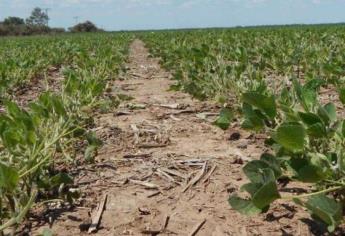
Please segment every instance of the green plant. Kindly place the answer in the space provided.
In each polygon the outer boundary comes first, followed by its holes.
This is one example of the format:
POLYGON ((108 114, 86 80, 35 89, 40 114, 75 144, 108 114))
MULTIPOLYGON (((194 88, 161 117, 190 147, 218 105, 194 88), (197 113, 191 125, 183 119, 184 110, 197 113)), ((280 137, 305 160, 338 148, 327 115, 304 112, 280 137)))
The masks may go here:
POLYGON ((248 129, 257 130, 267 129, 270 135, 266 142, 272 149, 272 154, 264 153, 259 160, 252 161, 245 165, 243 170, 250 182, 242 186, 241 190, 249 193, 249 198, 239 198, 236 193, 229 198, 229 202, 233 208, 244 214, 252 214, 266 212, 272 202, 278 199, 292 200, 296 203, 307 208, 315 218, 319 219, 328 225, 328 231, 334 231, 336 226, 342 222, 342 214, 345 183, 344 160, 345 122, 337 117, 334 103, 320 104, 317 98, 317 92, 321 83, 317 80, 312 80, 303 86, 294 78, 292 87, 289 92, 285 88, 277 98, 271 95, 254 92, 243 93, 243 109, 244 119, 243 126, 248 129), (302 195, 280 195, 277 181, 283 177, 295 181, 310 183, 314 186, 312 192, 302 195))
POLYGON ((73 157, 78 152, 84 152, 85 161, 91 161, 102 143, 93 133, 87 130, 94 124, 90 112, 102 105, 108 99, 104 94, 108 82, 115 78, 125 60, 130 37, 126 35, 98 34, 86 37, 77 35, 53 38, 49 37, 21 38, 12 40, 0 39, 3 43, 0 47, 0 104, 1 108, 0 115, 0 234, 5 230, 11 227, 14 235, 16 229, 25 218, 32 207, 56 199, 70 202, 78 195, 78 191, 70 191, 69 187, 73 184, 73 178, 66 172, 60 172, 55 168, 60 165, 69 166, 75 163, 73 157), (25 106, 19 106, 14 100, 18 98, 16 91, 21 88, 25 87, 27 82, 41 74, 50 77, 49 70, 51 66, 62 67, 61 71, 64 78, 63 82, 52 92, 49 86, 39 94, 37 99, 25 106), (75 144, 84 139, 88 144, 81 150, 75 150, 75 144), (4 52, 4 47, 11 48, 4 52))
POLYGON ((313 216, 325 222, 331 232, 342 220, 344 189, 343 155, 344 147, 344 120, 338 116, 335 104, 320 97, 320 90, 325 88, 332 89, 339 92, 339 99, 344 105, 345 101, 344 78, 345 74, 343 49, 345 45, 341 39, 345 34, 341 25, 327 26, 304 26, 245 28, 220 30, 198 30, 151 33, 140 34, 150 48, 151 53, 161 58, 161 65, 173 72, 176 83, 171 88, 185 91, 202 100, 213 99, 226 109, 221 110, 219 116, 214 124, 225 130, 230 126, 234 116, 243 117, 241 126, 254 132, 262 132, 269 135, 266 144, 272 151, 263 154, 261 158, 247 164, 243 169, 250 182, 242 187, 243 196, 232 195, 229 201, 234 209, 246 214, 253 214, 267 211, 271 203, 280 198, 293 200, 311 211, 313 216), (286 196, 281 194, 277 181, 282 178, 297 181, 311 183, 313 187, 308 194, 300 196, 286 196))
POLYGON ((2 147, 0 162, 0 193, 1 197, 0 210, 0 219, 11 218, 0 226, 0 232, 8 227, 16 225, 24 218, 31 206, 35 203, 37 194, 42 190, 59 188, 61 184, 70 184, 71 180, 66 174, 63 179, 61 174, 51 175, 49 167, 53 165, 58 154, 57 149, 58 143, 60 148, 68 144, 67 138, 72 137, 74 132, 78 129, 68 117, 62 100, 50 93, 45 93, 40 96, 38 101, 30 104, 30 112, 20 108, 14 103, 9 101, 5 103, 6 113, 0 115, 0 136, 2 147))

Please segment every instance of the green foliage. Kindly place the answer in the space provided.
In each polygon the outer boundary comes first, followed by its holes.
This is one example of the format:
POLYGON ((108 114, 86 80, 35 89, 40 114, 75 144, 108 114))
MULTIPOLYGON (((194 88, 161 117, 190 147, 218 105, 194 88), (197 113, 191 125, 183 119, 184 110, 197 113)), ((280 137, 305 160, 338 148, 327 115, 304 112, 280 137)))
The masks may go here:
POLYGON ((229 197, 229 202, 234 209, 238 210, 242 213, 250 215, 254 213, 258 213, 267 211, 270 204, 275 200, 281 198, 277 188, 275 175, 272 169, 264 167, 260 161, 256 163, 251 163, 245 166, 244 172, 251 182, 241 187, 245 191, 250 195, 250 200, 241 199, 236 194, 229 197))
POLYGON ((241 213, 249 216, 258 214, 262 212, 261 209, 257 208, 250 200, 243 199, 235 195, 233 195, 228 200, 233 209, 241 213))
POLYGON ((313 196, 308 199, 308 200, 304 205, 307 209, 311 211, 314 217, 318 218, 328 224, 328 230, 331 232, 335 230, 336 226, 340 224, 343 218, 342 215, 342 206, 341 204, 326 196, 322 194, 314 196, 313 196))
POLYGON ((302 105, 309 110, 311 104, 315 99, 315 92, 327 82, 337 84, 344 77, 343 63, 345 56, 339 52, 344 50, 345 46, 342 42, 345 32, 342 25, 314 26, 243 28, 178 31, 165 31, 153 33, 144 33, 140 35, 150 48, 152 54, 160 57, 164 67, 175 72, 174 77, 177 81, 179 89, 187 91, 199 99, 224 97, 228 98, 239 97, 246 91, 255 91, 263 80, 277 78, 278 80, 271 82, 276 85, 280 83, 279 79, 286 77, 297 78, 306 78, 306 83, 300 89, 298 96, 303 101, 302 105))
POLYGON ((345 105, 345 88, 340 88, 339 91, 339 98, 343 105, 345 105))
POLYGON ((129 42, 131 37, 126 35, 100 34, 87 37, 75 35, 71 37, 67 36, 54 38, 50 37, 24 38, 2 40, 0 48, 0 78, 1 89, 0 106, 4 109, 0 113, 0 233, 9 227, 17 227, 25 217, 35 202, 57 198, 71 202, 78 196, 78 191, 69 191, 73 183, 73 178, 65 172, 59 172, 54 168, 62 163, 65 167, 74 163, 73 156, 84 151, 87 161, 91 161, 102 143, 92 132, 88 132, 92 118, 92 114, 85 114, 93 111, 102 101, 108 81, 114 79, 125 60, 129 42), (47 87, 46 91, 41 92, 38 98, 23 107, 14 102, 17 86, 22 86, 39 73, 46 73, 52 66, 61 67, 64 80, 58 90, 47 87), (84 150, 75 150, 75 144, 84 140, 89 144, 84 150), (4 51, 3 47, 10 48, 4 51), (86 106, 89 110, 85 111, 86 106))
POLYGON ((276 107, 275 100, 273 96, 266 96, 259 93, 254 92, 250 92, 248 93, 244 93, 243 96, 243 102, 248 104, 252 106, 253 107, 260 109, 258 110, 260 111, 269 118, 272 119, 274 119, 276 115, 276 107))
MULTIPOLYGON (((270 105, 265 107, 267 96, 250 93, 245 93, 242 98, 243 104, 244 123, 248 124, 250 120, 261 119, 261 128, 266 127, 272 137, 265 142, 273 147, 271 151, 275 151, 275 155, 264 154, 260 160, 254 160, 245 165, 243 170, 250 182, 241 187, 251 195, 250 199, 239 199, 237 195, 231 196, 229 202, 233 208, 244 214, 250 214, 267 210, 271 202, 281 197, 275 182, 283 175, 302 182, 313 183, 318 190, 306 196, 297 196, 293 197, 296 202, 310 210, 313 216, 327 224, 330 231, 334 231, 335 227, 339 225, 342 219, 342 190, 345 186, 342 182, 343 176, 343 145, 345 138, 343 130, 344 122, 338 119, 335 105, 331 102, 321 106, 315 88, 311 84, 302 86, 297 80, 293 80, 294 85, 289 93, 282 92, 278 98, 274 98, 270 105), (326 192, 339 191, 337 197, 330 197, 320 194, 326 192), (270 117, 267 108, 272 108, 276 111, 275 115, 270 117), (306 197, 310 198, 306 202, 299 200, 306 197), (257 102, 254 97, 261 98, 257 102), (314 93, 313 96, 305 95, 314 93)), ((256 131, 256 126, 246 126, 256 131)))
POLYGON ((303 151, 305 143, 306 133, 304 127, 299 123, 283 123, 285 124, 280 125, 274 134, 274 138, 276 142, 286 149, 293 152, 298 152, 303 151))
POLYGON ((72 33, 89 32, 95 32, 102 31, 102 30, 98 28, 95 24, 89 21, 85 21, 87 22, 80 23, 70 28, 69 27, 69 31, 74 32, 72 33))
POLYGON ((29 18, 26 19, 26 23, 29 25, 38 26, 46 26, 48 25, 49 17, 41 8, 37 7, 33 9, 29 18))
POLYGON ((2 188, 6 191, 8 191, 10 192, 14 190, 18 183, 19 179, 19 175, 17 171, 13 168, 5 165, 5 164, 0 163, 0 188, 2 188))
MULTIPOLYGON (((240 119, 243 128, 257 132, 265 132, 269 137, 265 142, 272 154, 265 154, 259 159, 250 162, 242 169, 250 182, 240 189, 246 193, 242 196, 235 194, 229 198, 230 205, 239 212, 249 215, 267 211, 271 203, 279 198, 292 199, 311 211, 311 214, 328 225, 329 231, 334 231, 342 219, 344 193, 345 163, 344 159, 345 125, 343 118, 337 116, 338 105, 320 96, 320 92, 325 88, 338 91, 340 103, 345 104, 344 65, 345 56, 341 53, 345 48, 343 41, 345 32, 342 26, 325 26, 305 27, 273 27, 208 30, 178 31, 140 34, 153 54, 160 57, 162 65, 173 72, 176 85, 172 87, 189 93, 199 99, 214 99, 234 111, 241 110, 240 119), (295 181, 312 183, 312 190, 310 194, 299 196, 280 196, 276 182, 282 177, 295 181)), ((228 128, 236 113, 228 116, 222 111, 215 124, 224 129, 228 128)))
POLYGON ((16 87, 24 86, 30 79, 45 77, 49 73, 52 68, 64 68, 67 77, 76 77, 69 79, 80 80, 80 78, 89 78, 82 81, 77 85, 74 84, 70 86, 77 86, 85 90, 78 93, 85 92, 86 87, 93 87, 87 94, 87 99, 102 90, 106 81, 115 78, 120 69, 123 61, 128 50, 128 40, 132 37, 128 34, 106 33, 100 33, 98 34, 84 35, 80 34, 39 37, 13 38, 6 38, 0 39, 0 99, 8 96, 12 91, 16 87))
POLYGON ((233 120, 233 115, 232 111, 228 108, 223 108, 220 113, 218 118, 217 119, 214 123, 214 124, 224 130, 228 129, 232 120, 233 120))
POLYGON ((8 17, 4 19, 3 24, 7 26, 13 26, 24 25, 25 23, 23 19, 18 17, 8 17))

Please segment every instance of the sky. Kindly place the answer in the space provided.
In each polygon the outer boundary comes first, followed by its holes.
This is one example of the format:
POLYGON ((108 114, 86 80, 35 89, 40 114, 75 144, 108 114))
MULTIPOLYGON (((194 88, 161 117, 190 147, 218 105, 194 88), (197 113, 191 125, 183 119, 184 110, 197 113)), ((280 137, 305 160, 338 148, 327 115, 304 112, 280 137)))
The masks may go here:
POLYGON ((108 30, 158 29, 177 28, 231 27, 236 26, 286 24, 305 23, 303 24, 318 23, 330 23, 345 22, 345 0, 0 0, 0 21, 9 16, 18 16, 24 18, 28 17, 34 7, 49 8, 50 26, 67 28, 73 25, 77 22, 82 22, 86 20, 90 20, 98 26, 108 30))

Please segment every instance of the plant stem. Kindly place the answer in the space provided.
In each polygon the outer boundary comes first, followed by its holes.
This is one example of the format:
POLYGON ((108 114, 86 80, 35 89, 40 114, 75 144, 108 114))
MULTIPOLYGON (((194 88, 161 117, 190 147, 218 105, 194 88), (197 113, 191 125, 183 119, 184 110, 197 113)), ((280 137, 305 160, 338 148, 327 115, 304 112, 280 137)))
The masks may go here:
POLYGON ((35 190, 31 196, 27 204, 23 209, 17 216, 12 218, 2 225, 0 227, 0 232, 3 232, 3 230, 16 224, 22 220, 22 218, 24 218, 29 210, 31 206, 35 200, 37 195, 37 190, 35 190))
POLYGON ((331 192, 345 188, 345 187, 343 184, 342 186, 338 186, 327 189, 322 190, 317 192, 307 193, 309 194, 304 194, 293 196, 284 196, 280 198, 286 200, 291 200, 297 198, 304 198, 313 196, 318 195, 323 193, 327 193, 331 192))
MULTIPOLYGON (((38 163, 30 169, 26 171, 20 175, 20 178, 22 178, 29 174, 33 171, 35 170, 52 156, 48 155, 44 158, 38 163)), ((61 138, 65 136, 74 132, 74 131, 78 129, 76 128, 68 132, 62 132, 64 133, 60 135, 44 148, 44 149, 48 149, 49 148, 53 145, 61 138)))
POLYGON ((40 203, 36 205, 41 205, 49 203, 60 202, 64 202, 64 199, 50 199, 48 200, 44 200, 46 201, 38 202, 40 203))

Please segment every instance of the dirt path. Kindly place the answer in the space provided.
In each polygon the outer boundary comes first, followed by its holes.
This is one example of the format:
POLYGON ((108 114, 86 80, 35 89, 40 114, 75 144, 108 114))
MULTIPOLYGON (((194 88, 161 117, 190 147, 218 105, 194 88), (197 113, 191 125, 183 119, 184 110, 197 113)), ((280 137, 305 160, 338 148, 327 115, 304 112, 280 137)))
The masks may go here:
POLYGON ((90 213, 106 193, 108 198, 97 235, 141 235, 145 232, 151 235, 163 228, 165 220, 169 215, 169 221, 166 228, 158 235, 189 235, 193 228, 205 219, 206 222, 197 234, 198 236, 245 235, 308 235, 308 226, 298 220, 306 214, 295 210, 293 205, 286 204, 273 206, 274 210, 267 214, 251 218, 245 217, 232 210, 227 201, 229 194, 237 189, 246 181, 241 172, 241 168, 247 159, 258 157, 262 151, 258 148, 260 140, 236 129, 236 125, 231 129, 233 134, 230 140, 231 133, 222 131, 200 117, 200 113, 207 112, 212 113, 220 110, 213 104, 193 100, 188 94, 168 90, 173 81, 169 80, 170 74, 159 67, 158 59, 151 58, 142 41, 135 40, 131 46, 128 70, 125 80, 115 82, 113 92, 133 97, 134 99, 123 103, 115 114, 102 114, 97 117, 97 133, 105 141, 96 159, 96 165, 81 167, 76 177, 78 183, 84 193, 80 206, 73 209, 49 215, 56 220, 52 224, 52 231, 58 235, 85 235, 90 222, 90 213), (188 181, 201 173, 206 162, 205 176, 193 186, 185 190, 188 181), (196 161, 183 163, 183 161, 196 159, 196 161), (208 179, 206 176, 216 167, 208 179), (146 183, 146 187, 139 183, 146 183))

